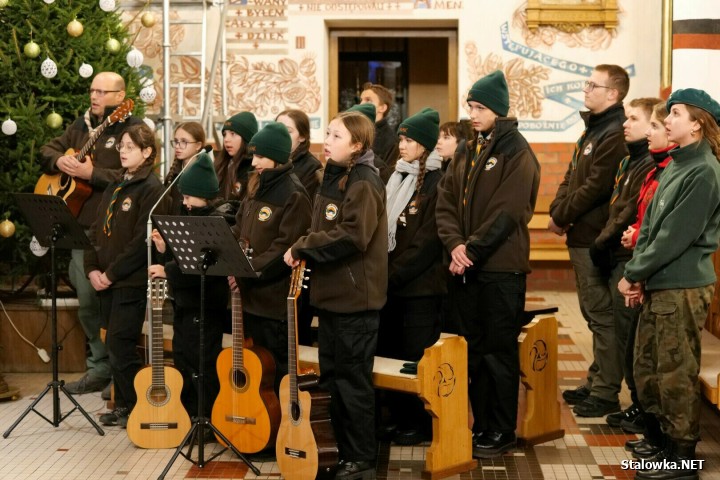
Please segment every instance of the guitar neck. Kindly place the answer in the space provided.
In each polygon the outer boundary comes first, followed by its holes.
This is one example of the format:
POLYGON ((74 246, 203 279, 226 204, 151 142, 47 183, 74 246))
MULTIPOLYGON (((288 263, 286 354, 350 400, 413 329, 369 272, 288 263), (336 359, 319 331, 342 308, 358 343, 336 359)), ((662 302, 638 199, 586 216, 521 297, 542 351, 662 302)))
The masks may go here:
POLYGON ((110 117, 107 117, 90 135, 89 139, 86 143, 76 155, 77 160, 84 163, 87 152, 91 149, 105 129, 110 123, 110 117))
POLYGON ((165 280, 160 279, 156 279, 151 281, 151 289, 148 301, 152 304, 151 313, 151 353, 152 381, 153 387, 163 388, 165 384, 164 357, 163 340, 163 330, 162 313, 165 294, 164 293, 166 287, 165 280))
POLYGON ((298 400, 297 378, 297 374, 299 367, 297 356, 296 316, 297 312, 297 299, 295 296, 287 297, 288 327, 288 370, 289 380, 290 400, 291 404, 297 404, 298 400))
POLYGON ((232 337, 233 371, 243 370, 244 361, 243 357, 244 343, 244 329, 242 311, 242 303, 240 291, 233 291, 231 295, 232 317, 232 337))

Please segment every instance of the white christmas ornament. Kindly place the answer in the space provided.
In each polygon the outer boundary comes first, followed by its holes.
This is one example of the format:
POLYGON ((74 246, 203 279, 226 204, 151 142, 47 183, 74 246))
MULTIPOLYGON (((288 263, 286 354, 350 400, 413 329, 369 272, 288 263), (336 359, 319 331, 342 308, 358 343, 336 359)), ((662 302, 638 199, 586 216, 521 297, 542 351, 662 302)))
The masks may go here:
POLYGON ((17 124, 11 119, 6 119, 2 124, 2 132, 6 135, 12 135, 16 133, 17 129, 17 124))
POLYGON ((54 3, 55 0, 45 0, 43 1, 47 4, 51 4, 54 3))
POLYGON ((154 88, 155 87, 149 86, 148 86, 141 89, 139 95, 142 100, 146 103, 150 103, 154 101, 156 97, 157 93, 154 88))
POLYGON ((127 54, 126 58, 127 62, 130 66, 136 68, 143 64, 142 63, 144 59, 143 55, 138 49, 134 48, 127 54))
POLYGON ((154 121, 151 119, 147 117, 144 117, 143 120, 146 125, 153 131, 157 130, 156 129, 156 126, 154 121))
POLYGON ((58 72, 57 66, 54 61, 48 57, 41 63, 41 72, 43 76, 49 79, 55 77, 58 72))
POLYGON ((110 12, 114 10, 116 6, 115 0, 99 0, 99 5, 102 10, 106 12, 110 12))
POLYGON ((43 247, 39 242, 35 236, 33 236, 30 243, 30 249, 33 254, 39 257, 43 256, 47 253, 49 249, 47 247, 43 247))
POLYGON ((83 63, 79 68, 79 75, 84 78, 88 78, 89 77, 93 74, 93 68, 90 64, 83 63))

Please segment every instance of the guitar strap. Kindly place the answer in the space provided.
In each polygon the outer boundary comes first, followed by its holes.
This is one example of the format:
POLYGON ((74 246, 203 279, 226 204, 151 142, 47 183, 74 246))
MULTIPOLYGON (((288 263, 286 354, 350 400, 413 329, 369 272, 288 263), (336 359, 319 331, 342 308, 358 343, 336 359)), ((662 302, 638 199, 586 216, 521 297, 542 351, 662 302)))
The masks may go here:
MULTIPOLYGON (((92 125, 91 110, 92 109, 88 108, 85 113, 83 117, 85 123, 88 129, 89 133, 89 138, 93 138, 97 130, 102 123, 99 123, 97 127, 93 128, 92 125)), ((93 145, 92 150, 95 151, 95 145, 93 145)), ((91 163, 93 158, 91 154, 90 157, 91 163)))

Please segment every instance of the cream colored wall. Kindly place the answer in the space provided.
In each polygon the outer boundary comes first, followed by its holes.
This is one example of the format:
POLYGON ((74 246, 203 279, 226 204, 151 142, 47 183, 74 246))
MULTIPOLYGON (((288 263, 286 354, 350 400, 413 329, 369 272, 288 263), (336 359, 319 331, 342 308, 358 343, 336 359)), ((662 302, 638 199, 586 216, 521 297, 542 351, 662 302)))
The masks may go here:
MULTIPOLYGON (((251 27, 280 32, 283 42, 261 45, 258 51, 277 50, 281 52, 253 54, 230 49, 227 58, 229 115, 241 110, 251 110, 262 120, 271 120, 282 108, 303 108, 313 120, 312 141, 321 142, 327 119, 329 91, 328 70, 329 28, 353 27, 357 22, 414 26, 418 22, 442 25, 444 20, 456 23, 458 31, 458 97, 456 111, 441 113, 443 120, 453 115, 464 116, 465 93, 476 79, 498 68, 503 69, 510 84, 512 109, 519 119, 524 132, 531 142, 574 142, 582 129, 576 112, 582 107, 582 92, 574 91, 558 98, 562 103, 549 98, 550 89, 558 89, 568 82, 577 90, 589 72, 580 72, 582 65, 591 66, 601 63, 614 63, 634 69, 629 97, 656 95, 659 91, 660 51, 660 0, 620 0, 620 27, 613 33, 600 28, 586 29, 578 34, 568 34, 547 27, 534 34, 524 26, 523 14, 524 2, 519 0, 399 1, 367 0, 246 0, 248 5, 266 15, 264 20, 248 15, 248 6, 231 6, 229 18, 247 22, 268 22, 265 28, 253 23, 251 27), (304 48, 298 48, 298 37, 304 37, 304 48), (308 13, 307 8, 318 8, 318 12, 308 13)), ((145 53, 146 63, 155 68, 161 66, 160 49, 162 34, 159 22, 153 29, 142 31, 135 44, 145 53)), ((172 39, 173 47, 190 47, 199 42, 199 35, 174 25, 172 39)), ((410 113, 424 106, 421 96, 436 87, 431 84, 417 84, 412 87, 410 113)), ((172 73, 189 78, 198 65, 188 60, 173 59, 172 73)), ((186 111, 197 110, 201 107, 192 94, 185 97, 186 111)), ((192 16, 182 7, 172 8, 174 17, 192 16)), ((210 28, 208 51, 212 52, 216 29, 210 28)), ((162 86, 162 70, 156 72, 156 86, 162 86)), ((217 81, 215 106, 220 107, 217 81)), ((158 113, 160 104, 158 99, 152 107, 158 113)), ((246 43, 245 50, 253 51, 253 46, 246 43)), ((125 17, 130 18, 133 12, 127 12, 125 17)))

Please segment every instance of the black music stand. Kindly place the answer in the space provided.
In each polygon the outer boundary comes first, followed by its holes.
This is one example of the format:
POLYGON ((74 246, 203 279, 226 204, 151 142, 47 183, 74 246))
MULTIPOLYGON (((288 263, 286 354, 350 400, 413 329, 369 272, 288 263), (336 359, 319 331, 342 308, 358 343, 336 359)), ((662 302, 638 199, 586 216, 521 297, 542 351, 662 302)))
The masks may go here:
POLYGON ((152 219, 166 243, 170 248, 183 274, 201 275, 200 300, 199 339, 198 400, 198 416, 194 418, 192 427, 174 453, 158 479, 164 479, 179 454, 200 468, 229 448, 258 476, 261 472, 216 428, 204 414, 204 359, 205 275, 218 276, 256 277, 260 275, 254 271, 249 260, 232 233, 224 218, 216 216, 161 216, 153 215, 152 219), (206 460, 204 456, 204 428, 209 428, 228 446, 206 460), (195 435, 198 439, 198 462, 192 460, 192 440, 195 435), (190 446, 187 453, 181 451, 186 445, 190 446))
POLYGON ((100 427, 64 387, 65 382, 59 379, 58 353, 62 348, 57 339, 57 280, 55 258, 55 249, 89 249, 93 247, 84 232, 62 198, 57 196, 26 193, 12 193, 31 230, 42 246, 50 248, 51 258, 51 338, 52 380, 46 387, 3 435, 5 439, 31 410, 56 428, 65 419, 76 410, 83 414, 100 435, 104 435, 104 431, 100 427), (34 408, 51 389, 53 397, 53 420, 48 419, 34 408), (59 391, 64 393, 75 407, 63 416, 60 411, 59 391))

